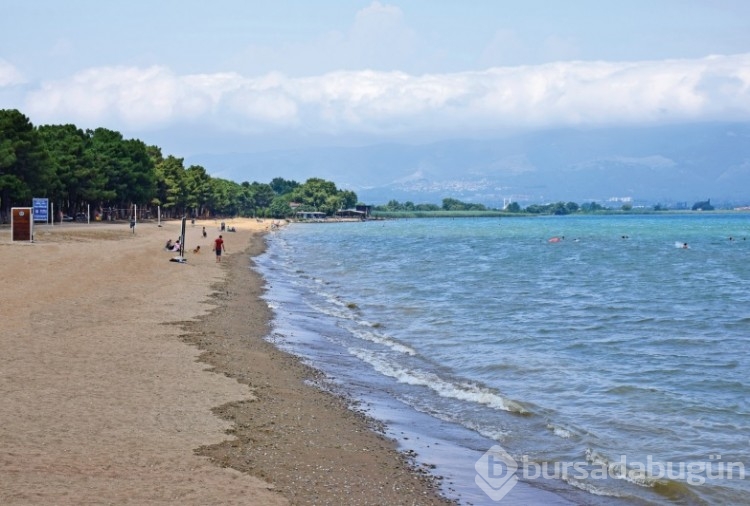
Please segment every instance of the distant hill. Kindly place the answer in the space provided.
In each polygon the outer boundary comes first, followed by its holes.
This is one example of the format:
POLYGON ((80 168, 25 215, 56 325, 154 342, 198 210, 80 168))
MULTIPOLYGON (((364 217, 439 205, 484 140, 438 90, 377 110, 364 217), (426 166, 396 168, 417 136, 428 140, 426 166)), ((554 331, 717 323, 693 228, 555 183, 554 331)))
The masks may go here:
POLYGON ((499 208, 508 198, 523 204, 557 201, 588 202, 630 198, 635 203, 691 206, 694 202, 710 198, 715 206, 750 203, 750 124, 715 123, 644 128, 572 129, 551 130, 483 140, 453 140, 421 145, 383 144, 360 147, 324 147, 245 153, 196 155, 187 159, 186 164, 201 164, 212 174, 237 181, 269 182, 274 176, 303 182, 310 177, 320 177, 333 181, 341 188, 354 190, 363 202, 378 204, 394 199, 419 203, 439 203, 445 196, 499 208))

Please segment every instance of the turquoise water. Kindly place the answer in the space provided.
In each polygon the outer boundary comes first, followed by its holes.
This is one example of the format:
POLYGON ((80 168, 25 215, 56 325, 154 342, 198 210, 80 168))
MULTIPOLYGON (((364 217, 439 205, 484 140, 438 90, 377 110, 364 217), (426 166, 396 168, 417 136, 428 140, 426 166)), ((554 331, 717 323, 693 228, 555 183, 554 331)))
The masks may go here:
MULTIPOLYGON (((339 387, 361 396, 386 396, 415 416, 435 419, 441 439, 451 439, 451 425, 476 435, 452 437, 457 452, 469 449, 468 464, 496 443, 520 463, 516 476, 532 489, 551 490, 574 503, 607 504, 616 498, 627 503, 746 504, 750 489, 742 473, 750 461, 750 394, 748 337, 750 333, 750 214, 698 214, 681 215, 397 220, 380 222, 293 225, 269 237, 269 251, 258 260, 258 267, 269 283, 267 298, 277 315, 272 338, 325 371, 339 387), (557 471, 575 463, 565 475, 557 471), (543 469, 549 479, 537 479, 543 469), (594 473, 606 468, 606 477, 594 473)), ((493 503, 471 482, 475 470, 456 471, 452 482, 472 504, 493 503)))

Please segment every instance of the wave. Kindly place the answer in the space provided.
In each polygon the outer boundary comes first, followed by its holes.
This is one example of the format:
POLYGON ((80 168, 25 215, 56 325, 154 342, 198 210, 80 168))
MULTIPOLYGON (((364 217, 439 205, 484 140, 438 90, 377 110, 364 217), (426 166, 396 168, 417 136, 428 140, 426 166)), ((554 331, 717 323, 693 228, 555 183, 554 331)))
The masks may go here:
MULTIPOLYGON (((691 504, 698 501, 698 497, 687 483, 662 476, 654 476, 647 471, 643 463, 627 465, 622 459, 617 462, 613 462, 609 459, 595 450, 588 448, 586 452, 586 460, 593 465, 604 467, 611 478, 628 482, 641 487, 648 487, 658 494, 670 500, 682 503, 691 504)), ((656 466, 661 465, 654 462, 656 466)))
MULTIPOLYGON (((372 342, 383 345, 395 351, 407 355, 414 356, 418 353, 413 348, 398 342, 394 339, 366 329, 358 329, 349 329, 353 336, 363 340, 372 342)), ((363 326, 367 324, 366 322, 362 322, 363 326)))
POLYGON ((317 313, 332 317, 354 337, 358 339, 371 342, 385 346, 399 353, 414 356, 417 352, 412 348, 400 342, 375 330, 382 325, 368 321, 361 317, 357 303, 344 301, 336 295, 319 291, 318 296, 322 297, 324 303, 310 299, 306 299, 306 304, 317 313))
POLYGON ((574 487, 594 495, 609 497, 624 497, 626 496, 614 490, 599 486, 596 486, 590 483, 581 481, 568 476, 563 476, 562 480, 574 487))
POLYGON ((435 373, 401 367, 386 359, 383 354, 358 348, 349 348, 349 352, 353 355, 371 365, 375 370, 384 375, 395 379, 401 383, 428 388, 440 396, 479 404, 496 409, 524 415, 532 414, 523 406, 517 402, 506 398, 491 389, 467 382, 456 383, 444 379, 435 373))
POLYGON ((548 422, 547 428, 552 431, 554 435, 559 437, 563 439, 569 439, 574 436, 571 430, 549 423, 548 422))

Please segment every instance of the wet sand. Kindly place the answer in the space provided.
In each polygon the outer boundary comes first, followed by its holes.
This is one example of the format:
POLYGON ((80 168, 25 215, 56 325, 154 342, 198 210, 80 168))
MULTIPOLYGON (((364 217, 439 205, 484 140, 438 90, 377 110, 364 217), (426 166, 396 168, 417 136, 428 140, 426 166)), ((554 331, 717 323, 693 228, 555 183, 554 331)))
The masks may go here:
POLYGON ((370 420, 348 408, 348 401, 312 386, 318 373, 266 342, 271 314, 261 298, 263 279, 250 269, 249 255, 261 252, 268 223, 234 219, 235 233, 224 233, 228 254, 217 264, 210 247, 219 230, 216 221, 187 224, 187 263, 169 262, 175 254, 164 251, 163 243, 179 234, 179 223, 141 223, 133 235, 126 224, 36 226, 34 244, 10 242, 10 229, 0 227, 0 313, 0 393, 4 403, 0 415, 0 503, 13 504, 451 504, 437 495, 432 479, 412 467, 391 442, 380 435, 370 420), (207 226, 208 238, 201 238, 201 226, 207 226), (190 251, 201 244, 200 254, 190 251))

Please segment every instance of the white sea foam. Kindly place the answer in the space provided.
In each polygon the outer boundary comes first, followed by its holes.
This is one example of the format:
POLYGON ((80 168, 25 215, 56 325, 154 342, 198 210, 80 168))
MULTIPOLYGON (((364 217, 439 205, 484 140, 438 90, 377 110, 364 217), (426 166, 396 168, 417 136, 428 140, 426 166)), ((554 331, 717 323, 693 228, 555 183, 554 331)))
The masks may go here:
POLYGON ((585 491, 594 495, 609 497, 622 497, 622 495, 613 490, 604 488, 602 487, 598 487, 590 483, 580 481, 569 477, 564 476, 560 478, 562 479, 572 486, 585 491))
POLYGON ((606 468, 609 475, 643 487, 653 487, 658 480, 648 474, 645 470, 637 469, 631 469, 619 462, 613 462, 609 459, 591 448, 587 448, 586 453, 586 460, 593 465, 606 468))
POLYGON ((547 427, 549 429, 557 436, 564 439, 568 439, 572 437, 572 432, 564 428, 556 426, 552 424, 548 424, 547 427))
POLYGON ((372 342, 386 346, 395 351, 401 353, 412 356, 416 355, 416 351, 412 348, 398 342, 393 339, 368 330, 363 330, 354 328, 349 331, 356 337, 360 339, 372 342))
POLYGON ((336 318, 346 320, 352 320, 352 315, 349 309, 343 303, 333 303, 324 305, 315 303, 309 300, 308 299, 307 305, 315 311, 336 318))
POLYGON ((508 399, 489 389, 470 383, 463 382, 457 383, 445 380, 435 373, 401 367, 388 360, 383 354, 357 348, 349 348, 350 353, 373 366, 379 373, 393 378, 402 383, 426 387, 443 397, 481 404, 495 409, 525 414, 527 410, 518 403, 508 399))
POLYGON ((483 436, 495 441, 502 443, 508 436, 509 432, 501 429, 495 428, 491 429, 480 425, 475 424, 470 421, 465 421, 465 420, 461 423, 468 428, 476 431, 483 436))

